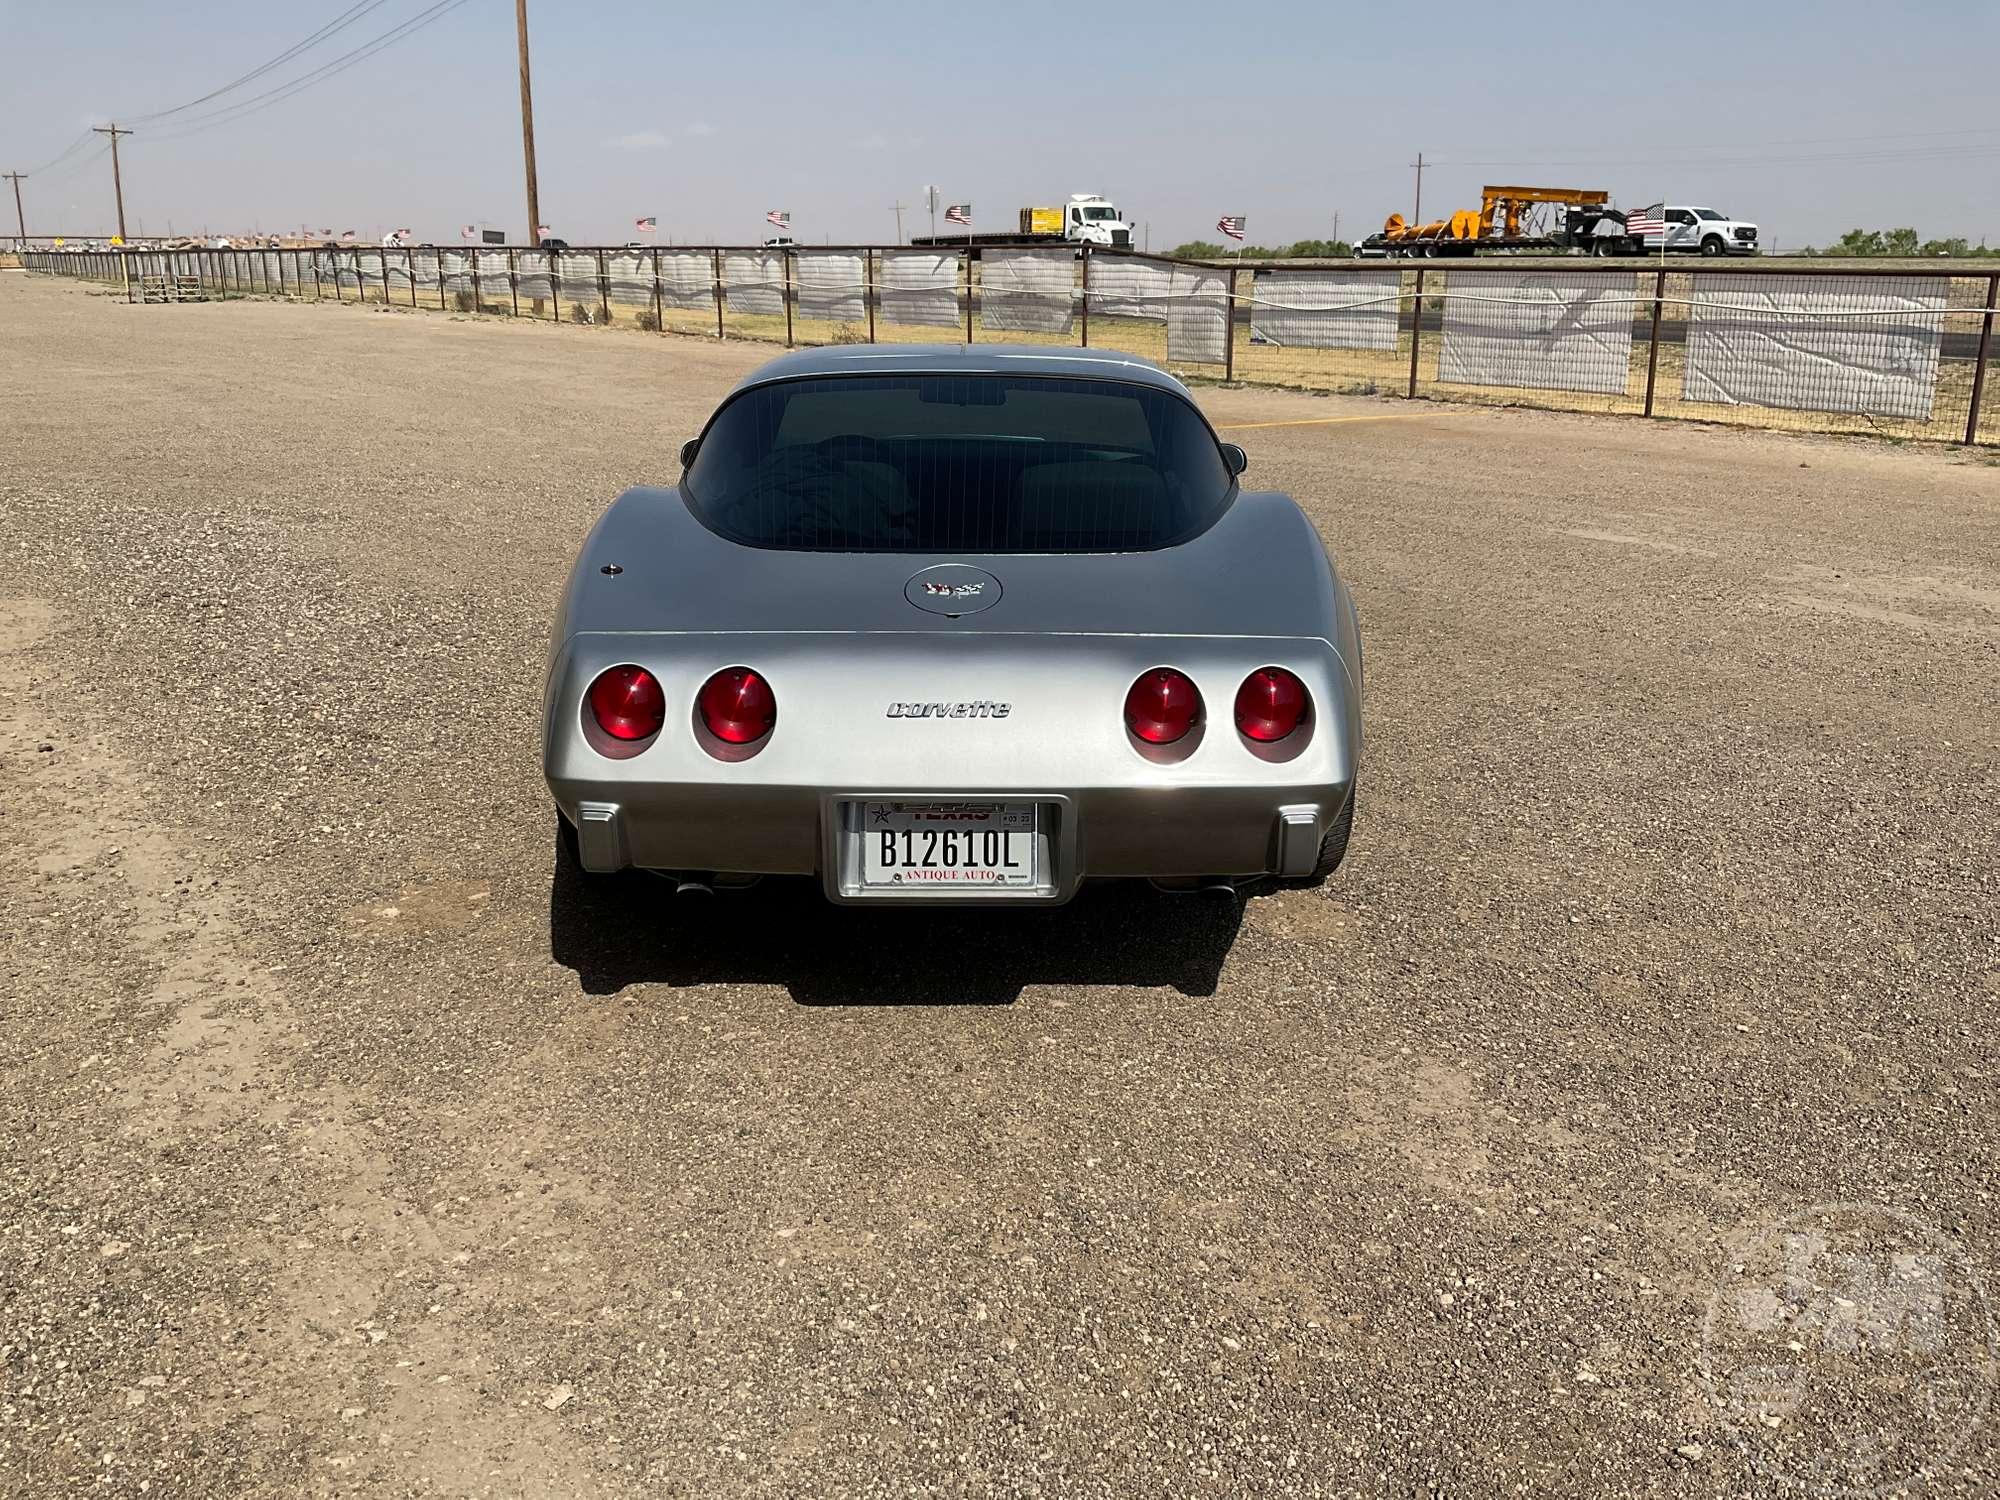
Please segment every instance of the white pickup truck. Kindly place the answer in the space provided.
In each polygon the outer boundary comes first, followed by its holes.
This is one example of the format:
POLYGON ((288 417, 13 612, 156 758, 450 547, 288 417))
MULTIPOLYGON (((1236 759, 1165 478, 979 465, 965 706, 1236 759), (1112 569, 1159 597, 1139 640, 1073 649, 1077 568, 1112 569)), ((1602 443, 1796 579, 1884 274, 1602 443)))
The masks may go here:
POLYGON ((1626 212, 1627 236, 1640 250, 1697 253, 1705 256, 1752 255, 1759 252, 1757 224, 1731 219, 1711 208, 1657 204, 1626 212))

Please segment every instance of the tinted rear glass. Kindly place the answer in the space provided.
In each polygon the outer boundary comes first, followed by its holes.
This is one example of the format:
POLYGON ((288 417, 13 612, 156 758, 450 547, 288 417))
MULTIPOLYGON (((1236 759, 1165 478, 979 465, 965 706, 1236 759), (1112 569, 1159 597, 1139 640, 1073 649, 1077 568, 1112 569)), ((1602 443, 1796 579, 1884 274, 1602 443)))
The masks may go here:
POLYGON ((1164 391, 1112 381, 980 375, 830 376, 755 388, 728 402, 706 433, 684 487, 698 516, 716 532, 747 545, 804 550, 939 552, 1125 551, 1156 548, 1186 539, 1209 526, 1227 503, 1233 484, 1210 429, 1186 400, 1164 391))

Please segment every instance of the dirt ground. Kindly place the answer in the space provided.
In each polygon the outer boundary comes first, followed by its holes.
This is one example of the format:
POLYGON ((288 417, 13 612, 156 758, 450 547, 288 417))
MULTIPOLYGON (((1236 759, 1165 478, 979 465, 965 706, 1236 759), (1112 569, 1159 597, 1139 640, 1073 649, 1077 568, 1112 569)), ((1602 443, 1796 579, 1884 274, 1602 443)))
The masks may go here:
POLYGON ((1199 393, 1265 483, 1306 503, 1359 595, 1370 666, 1364 795, 1350 861, 1328 887, 1232 904, 1111 889, 1037 915, 856 913, 771 885, 693 909, 648 886, 597 900, 557 887, 535 723, 548 617, 572 549, 621 486, 673 477, 675 448, 764 348, 332 306, 143 306, 8 272, 0 296, 0 1493, 155 1495, 1728 1495, 1763 1492, 1992 1494, 2000 1479, 1983 1283, 1998 1250, 1995 1004, 2000 1001, 2000 470, 1988 455, 1582 417, 1238 390, 1199 393), (1718 1308, 1773 1225, 1833 1222, 1821 1205, 1859 1205, 1930 1236, 1952 1285, 1930 1339, 1788 1344, 1815 1371, 1808 1405, 1744 1414, 1718 1401, 1718 1308), (1885 1423, 1881 1402, 1942 1369, 1956 1405, 1885 1423))

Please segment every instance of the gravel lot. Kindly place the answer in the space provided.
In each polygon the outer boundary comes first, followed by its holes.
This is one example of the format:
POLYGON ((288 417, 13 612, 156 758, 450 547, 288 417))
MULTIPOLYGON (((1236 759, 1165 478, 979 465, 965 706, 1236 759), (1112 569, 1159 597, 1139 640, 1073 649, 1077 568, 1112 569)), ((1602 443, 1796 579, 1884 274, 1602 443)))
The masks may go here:
POLYGON ((0 282, 0 1471, 5 1495, 1313 1494, 1714 1496, 1919 1480, 1922 1494, 1991 1494, 2000 1482, 2000 1411, 1976 1423, 1995 1371, 1976 1283, 1997 1266, 1995 1002, 2000 1002, 2000 468, 1986 455, 1597 419, 1239 391, 1202 393, 1266 482, 1304 498, 1359 592, 1369 652, 1368 792, 1348 865, 1329 887, 1247 904, 1110 891, 1034 918, 855 913, 781 887, 689 908, 646 886, 592 905, 551 886, 553 844, 534 740, 546 620, 573 546, 621 485, 672 476, 675 447, 764 348, 341 307, 239 304, 145 308, 9 271, 0 282), (1746 1424, 1714 1402, 1715 1295, 1751 1260, 1754 1235, 1827 1204, 1877 1204, 1950 1247, 1943 1321, 1855 1355, 1797 1322, 1811 1402, 1746 1424), (1962 1400, 1926 1424, 1895 1393, 1947 1366, 1962 1400))

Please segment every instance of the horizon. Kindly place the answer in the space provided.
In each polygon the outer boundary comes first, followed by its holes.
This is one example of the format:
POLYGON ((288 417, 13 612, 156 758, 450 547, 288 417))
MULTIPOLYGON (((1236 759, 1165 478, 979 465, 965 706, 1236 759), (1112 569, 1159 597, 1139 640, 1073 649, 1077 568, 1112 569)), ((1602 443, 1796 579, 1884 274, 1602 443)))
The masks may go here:
MULTIPOLYGON (((1982 56, 2000 36, 2000 13, 1955 3, 1880 32, 1880 12, 1786 2, 1750 16, 1706 2, 1673 18, 1682 34, 1710 23, 1733 44, 1694 73, 1632 59, 1658 22, 1550 3, 1502 17, 1454 2, 1413 30, 1395 16, 1332 17, 1292 0, 1219 37, 1206 10, 1170 5, 1140 33, 1114 19, 1032 2, 975 47, 907 5, 871 12, 869 27, 788 2, 761 16, 719 15, 687 26, 631 0, 581 13, 529 6, 542 215, 552 234, 578 244, 748 244, 766 237, 765 212, 786 208, 799 243, 895 243, 898 203, 904 237, 929 231, 923 186, 974 206, 974 230, 1010 227, 1019 208, 1094 190, 1116 203, 1151 249, 1216 238, 1217 217, 1245 215, 1249 243, 1277 248, 1305 239, 1357 239, 1414 210, 1416 153, 1423 152, 1426 218, 1476 205, 1482 185, 1509 181, 1605 188, 1617 203, 1698 202, 1758 223, 1780 249, 1827 245, 1849 230, 1913 226, 1924 239, 2000 240, 1992 167, 2000 148, 1981 69, 1896 68, 1940 52, 1982 56), (1081 69, 1050 68, 1045 39, 1069 42, 1081 69), (1518 68, 1518 38, 1532 33, 1541 70, 1518 68), (949 111, 935 98, 941 72, 953 80, 949 111), (1568 132, 1550 127, 1565 109, 1580 123, 1568 132)), ((527 238, 513 16, 500 0, 368 0, 333 18, 304 46, 306 21, 223 0, 194 22, 124 2, 92 14, 14 11, 15 58, 37 62, 0 105, 0 170, 18 171, 29 236, 101 237, 116 231, 110 164, 97 124, 132 126, 119 151, 132 238, 355 229, 359 241, 408 225, 418 241, 456 245, 466 223, 527 238)))

